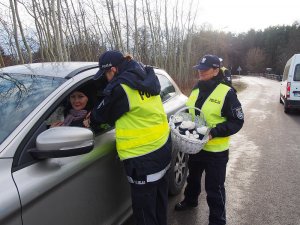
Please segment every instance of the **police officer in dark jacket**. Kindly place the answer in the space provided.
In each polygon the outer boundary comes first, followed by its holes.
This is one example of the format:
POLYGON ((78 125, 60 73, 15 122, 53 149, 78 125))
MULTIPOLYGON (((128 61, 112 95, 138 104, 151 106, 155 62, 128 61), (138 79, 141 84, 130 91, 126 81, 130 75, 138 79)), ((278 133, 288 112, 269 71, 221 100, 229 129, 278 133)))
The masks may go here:
POLYGON ((160 85, 158 79, 155 74, 153 68, 147 67, 118 51, 107 51, 100 56, 99 61, 100 71, 93 77, 100 83, 105 84, 102 98, 94 109, 91 114, 90 121, 92 128, 96 124, 106 123, 115 124, 116 132, 116 141, 118 154, 124 165, 128 180, 131 186, 132 202, 133 214, 138 225, 167 225, 167 206, 168 190, 166 172, 169 167, 171 159, 171 146, 168 123, 167 119, 160 96, 160 85))
POLYGON ((228 160, 229 136, 238 132, 243 127, 244 119, 242 108, 235 91, 232 87, 225 83, 222 77, 222 73, 219 73, 220 65, 220 61, 218 57, 213 55, 205 55, 195 67, 198 71, 199 80, 193 89, 186 106, 193 106, 199 108, 203 112, 208 124, 211 129, 208 142, 198 154, 190 155, 188 164, 189 170, 189 174, 184 194, 184 200, 175 205, 175 210, 180 211, 192 208, 198 206, 198 197, 201 191, 201 176, 205 170, 205 187, 207 195, 207 201, 209 208, 209 225, 221 225, 226 224, 225 199, 225 188, 224 186, 226 174, 226 167, 228 160))

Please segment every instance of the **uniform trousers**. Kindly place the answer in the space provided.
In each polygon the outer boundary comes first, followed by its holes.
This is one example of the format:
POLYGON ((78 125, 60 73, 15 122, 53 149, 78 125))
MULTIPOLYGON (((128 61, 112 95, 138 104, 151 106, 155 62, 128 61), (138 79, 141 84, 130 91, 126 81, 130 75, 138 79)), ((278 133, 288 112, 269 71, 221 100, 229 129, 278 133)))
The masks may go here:
POLYGON ((228 160, 228 149, 227 151, 215 153, 202 150, 196 155, 192 155, 188 163, 189 173, 187 180, 187 185, 184 193, 186 201, 193 204, 198 204, 198 198, 201 192, 201 178, 204 171, 205 171, 205 188, 207 195, 207 201, 209 208, 209 225, 222 225, 226 224, 225 196, 225 188, 224 186, 226 174, 226 167, 228 160))
POLYGON ((136 221, 137 225, 167 225, 167 213, 168 191, 168 179, 167 177, 168 171, 158 180, 151 182, 147 182, 147 175, 154 174, 167 168, 170 163, 172 154, 171 138, 169 137, 166 143, 159 149, 148 154, 141 156, 124 160, 124 166, 127 176, 131 177, 134 182, 130 182, 131 187, 131 191, 133 215, 136 221))
POLYGON ((133 214, 136 221, 137 225, 167 225, 167 214, 168 192, 168 182, 167 177, 165 174, 161 179, 155 182, 151 182, 144 184, 131 184, 131 191, 133 214))

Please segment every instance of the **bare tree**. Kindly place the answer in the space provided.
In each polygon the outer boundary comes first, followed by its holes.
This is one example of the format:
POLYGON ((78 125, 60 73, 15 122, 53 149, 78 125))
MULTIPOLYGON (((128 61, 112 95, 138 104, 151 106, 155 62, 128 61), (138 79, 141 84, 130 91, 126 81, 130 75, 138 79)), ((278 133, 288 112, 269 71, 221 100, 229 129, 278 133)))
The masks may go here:
MULTIPOLYGON (((36 41, 39 47, 38 60, 47 61, 90 60, 95 60, 100 53, 107 49, 118 49, 124 52, 132 53, 137 60, 141 60, 146 64, 150 64, 164 68, 176 77, 180 82, 189 79, 187 75, 190 71, 191 57, 193 54, 194 22, 196 17, 194 3, 197 1, 190 0, 188 9, 184 12, 185 0, 168 1, 170 0, 154 1, 144 0, 140 1, 134 0, 80 0, 76 1, 66 0, 34 0, 28 1, 22 0, 9 0, 13 7, 15 1, 23 4, 26 9, 28 14, 34 19, 36 35, 36 41)), ((15 21, 14 32, 15 43, 13 43, 13 48, 19 51, 17 56, 24 56, 20 43, 16 38, 18 36, 19 28, 16 13, 12 13, 11 19, 15 21)), ((24 39, 27 36, 24 32, 24 39)))
POLYGON ((14 2, 13 0, 9 0, 10 2, 10 7, 11 9, 13 22, 14 34, 15 43, 18 54, 18 59, 22 65, 23 63, 24 65, 24 61, 21 49, 19 44, 18 37, 18 29, 16 15, 15 9, 14 2))
POLYGON ((165 0, 164 5, 165 13, 164 11, 165 17, 165 30, 166 46, 166 55, 163 67, 166 68, 170 59, 169 60, 170 54, 170 39, 169 34, 170 30, 169 32, 168 17, 168 0, 165 0))
POLYGON ((29 59, 30 64, 32 61, 32 55, 31 50, 27 42, 24 34, 23 27, 19 14, 18 9, 18 5, 17 0, 14 0, 14 3, 13 4, 15 8, 14 12, 17 20, 18 22, 19 27, 22 39, 23 42, 27 51, 27 52, 29 59))
POLYGON ((51 5, 50 10, 51 16, 50 18, 52 19, 54 35, 53 34, 55 44, 55 48, 57 52, 58 60, 60 61, 64 61, 63 52, 61 42, 62 44, 61 35, 60 37, 61 32, 59 30, 59 26, 57 22, 60 21, 60 0, 57 0, 57 2, 54 1, 56 0, 51 0, 51 5), (58 4, 55 4, 56 2, 58 4))
POLYGON ((0 22, 2 26, 2 37, 4 37, 6 34, 7 39, 5 44, 6 50, 7 48, 8 55, 11 55, 11 59, 18 63, 18 54, 16 49, 16 45, 15 45, 13 40, 14 38, 14 33, 12 29, 13 29, 9 24, 2 19, 0 17, 0 22), (4 34, 5 31, 5 35, 4 34), (15 56, 17 57, 14 57, 15 56))
POLYGON ((60 42, 61 47, 64 61, 68 61, 69 60, 68 56, 67 49, 65 46, 64 32, 63 29, 62 21, 61 10, 62 6, 61 4, 61 0, 57 0, 57 9, 58 13, 57 11, 58 23, 58 28, 59 32, 60 42))
POLYGON ((145 0, 146 9, 146 13, 149 27, 151 36, 151 41, 152 49, 151 47, 152 53, 151 58, 153 61, 154 65, 157 65, 157 55, 156 50, 157 52, 156 46, 156 42, 154 32, 153 18, 152 15, 149 1, 147 0, 145 0))
POLYGON ((265 70, 265 63, 264 65, 265 59, 265 54, 263 50, 259 48, 253 48, 249 50, 246 56, 247 66, 248 69, 252 72, 264 72, 265 70))
POLYGON ((125 11, 126 19, 126 52, 129 52, 129 34, 130 36, 129 27, 129 18, 127 5, 126 0, 124 0, 125 11))
POLYGON ((0 67, 4 67, 5 65, 3 58, 4 52, 3 48, 0 46, 0 67))
POLYGON ((133 8, 134 12, 133 11, 134 15, 134 29, 135 27, 134 32, 134 55, 139 58, 139 47, 140 49, 138 39, 139 39, 138 34, 137 18, 137 0, 133 0, 134 2, 134 10, 133 8))

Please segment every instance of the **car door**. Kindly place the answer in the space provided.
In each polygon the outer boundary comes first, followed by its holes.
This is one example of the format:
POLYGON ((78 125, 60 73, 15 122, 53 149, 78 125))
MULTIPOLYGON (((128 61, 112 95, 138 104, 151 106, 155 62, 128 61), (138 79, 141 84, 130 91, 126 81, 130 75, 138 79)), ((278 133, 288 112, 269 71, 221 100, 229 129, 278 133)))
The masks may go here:
MULTIPOLYGON (((20 200, 22 207, 22 215, 23 225, 63 225, 70 224, 75 225, 90 224, 88 225, 115 224, 119 224, 127 217, 131 210, 130 192, 129 185, 126 179, 122 164, 117 155, 115 147, 115 134, 114 129, 108 129, 101 133, 95 135, 95 147, 90 153, 83 155, 61 158, 56 158, 41 160, 35 160, 27 151, 35 148, 35 141, 37 136, 47 128, 44 122, 45 115, 41 115, 37 114, 36 123, 24 138, 15 155, 12 171, 12 175, 19 193, 20 200)), ((52 106, 48 105, 46 106, 50 112, 52 106)))
MULTIPOLYGON (((166 72, 162 70, 155 69, 156 74, 159 80, 161 87, 161 91, 160 95, 163 102, 165 111, 169 117, 174 114, 180 109, 184 107, 187 100, 187 96, 183 95, 176 84, 166 72)), ((170 168, 168 172, 169 186, 169 195, 178 195, 182 190, 185 184, 188 172, 187 162, 188 160, 188 155, 182 152, 177 148, 173 144, 172 153, 172 157, 171 164, 170 168)))
POLYGON ((21 208, 17 189, 12 178, 11 173, 12 158, 0 158, 0 213, 0 224, 3 225, 20 225, 22 224, 21 215, 21 208))

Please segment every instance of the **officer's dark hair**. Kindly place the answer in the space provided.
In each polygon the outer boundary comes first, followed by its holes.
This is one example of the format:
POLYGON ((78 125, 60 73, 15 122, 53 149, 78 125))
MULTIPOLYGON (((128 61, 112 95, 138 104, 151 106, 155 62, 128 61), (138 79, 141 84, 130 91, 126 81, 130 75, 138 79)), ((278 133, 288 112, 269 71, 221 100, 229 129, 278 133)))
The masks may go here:
POLYGON ((129 61, 133 60, 133 57, 129 54, 128 54, 124 56, 124 60, 129 61))

